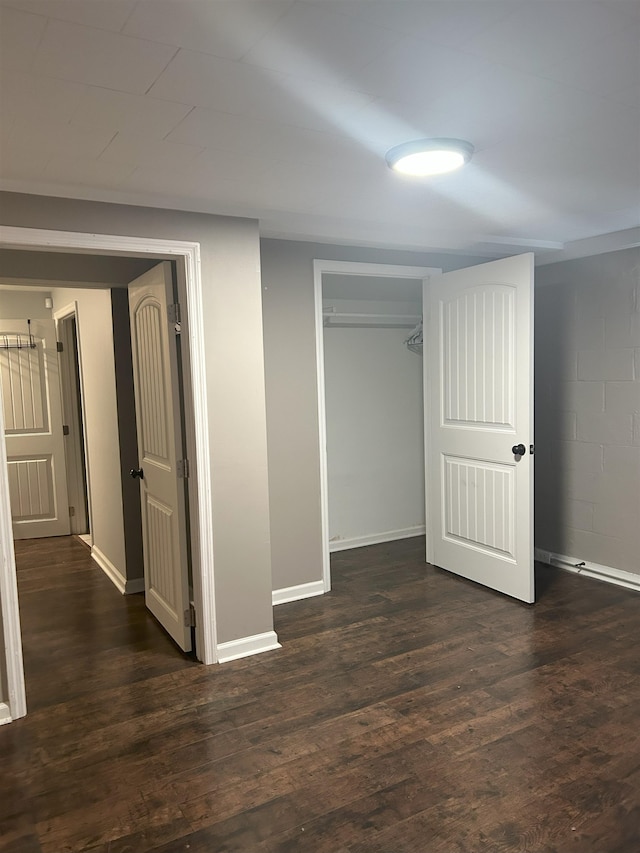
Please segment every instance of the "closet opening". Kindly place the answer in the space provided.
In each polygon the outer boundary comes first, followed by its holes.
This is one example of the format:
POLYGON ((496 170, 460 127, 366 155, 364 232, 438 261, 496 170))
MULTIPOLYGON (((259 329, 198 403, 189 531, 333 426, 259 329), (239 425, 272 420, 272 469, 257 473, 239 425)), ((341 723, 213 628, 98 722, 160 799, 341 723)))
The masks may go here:
POLYGON ((441 272, 435 269, 315 260, 316 296, 316 326, 318 353, 323 552, 325 590, 330 589, 330 553, 425 534, 425 450, 422 341, 423 291, 428 276, 441 272))

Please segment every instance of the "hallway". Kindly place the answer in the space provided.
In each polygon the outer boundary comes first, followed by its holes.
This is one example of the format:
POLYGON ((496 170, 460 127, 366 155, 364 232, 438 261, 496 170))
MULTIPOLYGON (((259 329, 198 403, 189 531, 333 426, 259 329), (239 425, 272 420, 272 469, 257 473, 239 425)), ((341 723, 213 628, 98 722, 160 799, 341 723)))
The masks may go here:
POLYGON ((630 853, 640 838, 640 661, 637 645, 640 595, 561 572, 540 571, 538 604, 532 609, 423 564, 423 540, 418 538, 333 555, 334 590, 329 596, 278 606, 274 614, 283 649, 208 669, 185 658, 155 624, 140 596, 121 597, 91 561, 85 546, 73 539, 17 542, 29 716, 0 729, 0 852, 13 853, 88 851, 95 853, 221 853, 228 850, 255 853, 426 853, 528 851, 535 853, 630 853))
POLYGON ((145 608, 143 594, 122 596, 89 557, 89 549, 74 536, 49 539, 22 540, 15 543, 28 706, 29 713, 99 691, 132 683, 183 668, 186 659, 145 608))

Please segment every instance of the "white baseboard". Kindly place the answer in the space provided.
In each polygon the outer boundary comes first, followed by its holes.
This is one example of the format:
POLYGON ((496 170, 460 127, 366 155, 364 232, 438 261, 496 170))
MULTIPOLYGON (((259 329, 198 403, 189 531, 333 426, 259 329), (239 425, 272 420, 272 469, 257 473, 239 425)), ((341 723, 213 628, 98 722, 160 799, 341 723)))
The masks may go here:
POLYGON ((324 594, 325 591, 323 579, 318 581, 310 582, 272 591, 272 605, 276 605, 308 598, 324 594))
POLYGON ((5 702, 0 702, 0 725, 3 725, 12 722, 11 712, 9 707, 5 702))
POLYGON ((332 552, 352 549, 369 545, 415 537, 425 534, 425 525, 389 531, 377 534, 372 534, 366 536, 335 540, 329 542, 329 551, 332 552))
POLYGON ((583 561, 578 558, 557 554, 541 549, 535 548, 535 559, 539 561, 566 571, 586 576, 629 589, 640 591, 640 575, 592 562, 583 561))
POLYGON ((91 549, 91 556, 92 558, 117 588, 121 594, 125 594, 126 583, 126 579, 107 557, 94 544, 91 549))
POLYGON ((274 631, 245 637, 223 643, 219 643, 217 647, 218 655, 218 663, 223 663, 264 652, 282 648, 274 631))
POLYGON ((131 594, 141 592, 145 589, 144 577, 127 580, 113 563, 104 554, 101 550, 94 545, 91 549, 91 557, 107 576, 118 590, 122 594, 131 594))

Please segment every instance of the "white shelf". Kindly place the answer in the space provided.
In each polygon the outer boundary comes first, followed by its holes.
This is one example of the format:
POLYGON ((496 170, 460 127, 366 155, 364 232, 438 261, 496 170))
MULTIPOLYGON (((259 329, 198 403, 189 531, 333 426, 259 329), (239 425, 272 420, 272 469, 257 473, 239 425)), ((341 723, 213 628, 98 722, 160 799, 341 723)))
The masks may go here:
POLYGON ((352 313, 323 311, 324 327, 351 327, 410 328, 414 328, 422 319, 420 315, 396 314, 352 313))

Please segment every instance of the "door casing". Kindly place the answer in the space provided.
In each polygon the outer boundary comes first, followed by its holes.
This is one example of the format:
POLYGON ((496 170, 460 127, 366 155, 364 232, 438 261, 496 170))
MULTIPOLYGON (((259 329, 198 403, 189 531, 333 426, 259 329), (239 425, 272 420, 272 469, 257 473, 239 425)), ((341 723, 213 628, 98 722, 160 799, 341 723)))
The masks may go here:
MULTIPOLYGON (((0 247, 36 251, 58 251, 85 254, 105 254, 175 260, 179 270, 178 281, 189 321, 185 328, 188 356, 184 367, 188 373, 185 390, 190 394, 190 427, 187 431, 187 445, 192 462, 189 483, 189 502, 192 510, 190 523, 193 567, 193 589, 196 614, 196 639, 199 657, 205 665, 217 662, 212 516, 212 500, 209 486, 210 454, 204 347, 205 335, 203 316, 200 244, 195 242, 0 226, 0 247)), ((0 722, 8 722, 26 714, 26 703, 18 601, 8 488, 3 418, 0 410, 0 595, 7 666, 7 703, 0 702, 0 722)))

